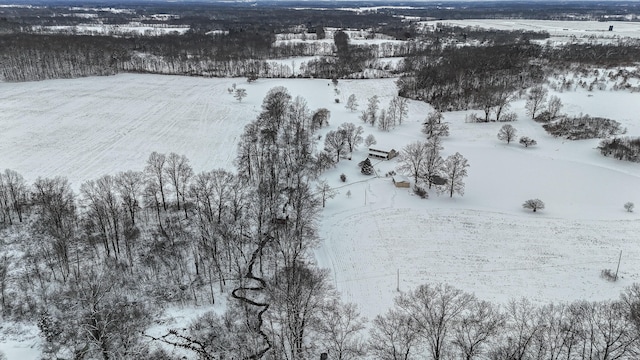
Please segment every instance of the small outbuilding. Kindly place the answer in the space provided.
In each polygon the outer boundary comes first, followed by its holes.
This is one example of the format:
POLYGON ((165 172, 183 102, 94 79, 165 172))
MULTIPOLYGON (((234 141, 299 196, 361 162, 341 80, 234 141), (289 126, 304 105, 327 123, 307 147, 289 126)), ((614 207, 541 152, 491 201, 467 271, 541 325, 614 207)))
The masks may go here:
POLYGON ((410 188, 410 181, 408 177, 401 175, 392 175, 392 180, 394 184, 397 188, 410 188))
POLYGON ((370 147, 369 149, 369 153, 368 157, 381 159, 388 160, 392 159, 398 155, 397 151, 391 148, 385 148, 381 147, 377 146, 379 147, 370 147))

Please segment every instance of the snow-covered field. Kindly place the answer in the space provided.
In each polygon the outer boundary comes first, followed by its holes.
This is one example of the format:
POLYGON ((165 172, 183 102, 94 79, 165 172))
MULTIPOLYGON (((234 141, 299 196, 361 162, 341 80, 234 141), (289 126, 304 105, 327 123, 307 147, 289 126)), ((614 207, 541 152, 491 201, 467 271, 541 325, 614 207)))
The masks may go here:
POLYGON ((436 20, 425 22, 424 23, 432 27, 437 23, 466 27, 477 27, 485 29, 510 30, 547 31, 550 36, 550 40, 564 43, 572 41, 572 37, 583 42, 587 40, 601 42, 611 41, 612 39, 627 38, 640 38, 640 23, 636 22, 608 21, 609 22, 587 21, 567 21, 545 20, 517 19, 510 20, 502 19, 467 19, 465 20, 436 20), (609 26, 613 26, 613 31, 608 31, 609 26))
MULTIPOLYGON (((538 302, 615 298, 624 287, 640 280, 640 246, 637 235, 640 228, 640 215, 625 212, 622 205, 629 200, 640 204, 640 165, 602 157, 595 148, 598 140, 566 141, 548 136, 540 125, 524 116, 524 100, 514 102, 511 109, 519 114, 519 121, 512 123, 520 135, 537 139, 538 146, 526 149, 518 144, 507 145, 495 137, 502 123, 473 124, 464 122, 468 112, 446 113, 452 135, 444 140, 444 156, 460 151, 470 162, 465 195, 451 198, 431 192, 429 200, 421 200, 406 189, 396 189, 384 174, 396 167, 396 161, 374 162, 380 178, 362 176, 356 164, 367 155, 363 147, 323 176, 340 192, 327 202, 320 224, 321 246, 314 252, 319 265, 331 269, 332 281, 346 301, 358 303, 361 312, 370 318, 387 310, 397 292, 427 282, 446 282, 488 300, 500 302, 523 296, 538 302), (622 250, 621 280, 613 284, 598 277, 602 268, 614 269, 622 250), (540 197, 548 208, 535 214, 521 209, 523 200, 540 197), (339 182, 340 173, 347 175, 347 183, 339 182)), ((197 172, 220 167, 231 168, 236 149, 235 144, 245 125, 256 117, 266 91, 275 86, 285 86, 293 96, 301 95, 312 110, 323 106, 331 110, 330 130, 345 122, 360 124, 358 111, 351 113, 343 107, 349 94, 357 94, 361 109, 369 96, 378 95, 384 108, 396 91, 394 79, 372 80, 339 80, 341 104, 336 104, 334 86, 327 80, 293 79, 259 79, 250 85, 243 79, 210 79, 170 76, 122 74, 117 76, 21 83, 0 83, 0 169, 13 168, 32 181, 38 176, 67 176, 77 190, 83 181, 129 169, 142 169, 150 151, 185 153, 197 172), (248 97, 239 104, 226 90, 234 83, 247 90, 248 97)), ((608 117, 622 122, 632 136, 640 135, 638 94, 606 91, 579 91, 557 93, 565 105, 563 112, 608 117)), ((365 125, 365 135, 374 134, 380 144, 388 144, 398 150, 414 140, 424 139, 419 126, 431 108, 426 103, 410 102, 409 121, 388 133, 365 125)))

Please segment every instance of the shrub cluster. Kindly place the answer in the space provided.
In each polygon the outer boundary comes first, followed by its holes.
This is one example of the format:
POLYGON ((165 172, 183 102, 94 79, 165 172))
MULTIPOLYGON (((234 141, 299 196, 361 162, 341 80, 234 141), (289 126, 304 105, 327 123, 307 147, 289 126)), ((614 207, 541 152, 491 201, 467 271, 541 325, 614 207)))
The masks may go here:
POLYGON ((617 138, 602 140, 598 148, 603 156, 612 156, 617 159, 635 162, 640 162, 640 137, 634 138, 625 137, 621 138, 617 138))
POLYGON ((543 125, 543 128, 550 134, 556 137, 564 137, 570 140, 575 140, 599 138, 606 138, 611 136, 625 133, 626 129, 622 127, 620 123, 614 120, 600 117, 592 117, 588 115, 578 117, 565 117, 557 121, 543 125))

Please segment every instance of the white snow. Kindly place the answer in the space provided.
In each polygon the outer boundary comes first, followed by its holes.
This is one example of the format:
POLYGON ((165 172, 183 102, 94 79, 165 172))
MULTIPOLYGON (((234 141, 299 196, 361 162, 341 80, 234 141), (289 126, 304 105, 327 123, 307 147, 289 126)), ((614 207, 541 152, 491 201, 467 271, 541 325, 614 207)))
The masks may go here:
POLYGON ((565 43, 575 41, 609 42, 614 39, 627 38, 640 38, 640 23, 636 22, 608 21, 604 22, 596 21, 571 21, 549 20, 513 19, 509 20, 501 19, 466 19, 464 20, 436 20, 423 22, 421 23, 431 27, 438 23, 464 27, 477 27, 485 29, 508 30, 548 31, 550 37, 549 41, 565 43), (608 31, 609 26, 613 26, 613 31, 608 31))
MULTIPOLYGON (((344 160, 324 177, 341 192, 324 209, 320 232, 324 241, 316 253, 319 265, 332 269, 335 287, 343 294, 343 300, 357 303, 361 311, 370 318, 387 311, 397 293, 399 272, 399 289, 406 290, 426 282, 446 282, 485 299, 503 303, 513 298, 527 297, 536 302, 607 299, 617 297, 623 288, 640 279, 640 249, 636 241, 640 217, 623 209, 623 203, 640 199, 640 165, 602 157, 596 149, 599 140, 571 141, 553 138, 524 114, 524 100, 513 102, 512 109, 519 114, 519 120, 512 124, 521 136, 530 136, 539 142, 534 148, 500 142, 496 136, 503 123, 474 124, 463 121, 469 112, 445 113, 445 120, 451 126, 451 136, 443 141, 445 157, 458 151, 469 160, 470 166, 464 196, 437 195, 432 189, 429 200, 422 200, 409 189, 395 188, 385 173, 396 168, 397 160, 373 162, 381 179, 360 175, 356 164, 367 156, 364 147, 353 154, 353 161, 344 160), (623 254, 620 272, 622 279, 613 285, 598 277, 602 268, 614 269, 621 249, 623 254), (531 198, 542 198, 547 208, 536 213, 522 209, 521 204, 531 198), (347 185, 338 180, 341 173, 347 174, 347 185)), ((563 111, 571 115, 586 114, 608 117, 622 122, 633 136, 640 135, 640 123, 635 115, 640 109, 636 94, 624 92, 578 92, 555 93, 565 104, 563 111)), ((430 108, 424 104, 412 102, 409 122, 385 134, 365 125, 365 134, 374 133, 379 143, 395 143, 398 150, 410 142, 425 138, 420 132, 420 125, 430 108)))
MULTIPOLYGON (((496 134, 503 123, 473 124, 463 121, 469 112, 445 113, 452 135, 443 141, 445 157, 459 151, 470 163, 465 195, 450 197, 430 191, 430 198, 424 201, 407 189, 396 188, 384 174, 396 168, 397 160, 372 162, 380 178, 360 174, 357 163, 365 158, 368 150, 362 144, 350 161, 345 159, 322 176, 340 193, 328 201, 320 222, 321 245, 314 253, 319 265, 331 269, 332 281, 346 301, 355 302, 369 319, 387 310, 398 292, 426 282, 447 282, 484 299, 502 302, 525 295, 537 302, 616 298, 624 287, 640 279, 640 247, 637 241, 640 217, 623 209, 625 201, 640 202, 640 165, 602 157, 595 148, 599 140, 569 141, 553 138, 524 114, 524 99, 512 103, 512 110, 519 114, 519 121, 512 123, 519 135, 535 138, 539 144, 531 149, 498 141, 496 134), (623 254, 619 281, 613 284, 598 277, 603 268, 615 269, 620 250, 623 254), (533 213, 521 208, 522 201, 538 197, 546 203, 546 209, 533 213), (343 172, 348 177, 345 184, 339 180, 343 172)), ((361 109, 366 106, 367 98, 378 94, 382 109, 397 92, 394 80, 339 80, 339 105, 331 81, 303 79, 260 79, 250 84, 244 79, 209 79, 173 76, 123 74, 118 76, 22 83, 0 83, 0 169, 13 168, 32 181, 38 176, 68 176, 76 190, 83 181, 129 169, 141 170, 151 151, 185 153, 197 172, 220 167, 231 169, 237 142, 245 124, 255 119, 267 90, 278 85, 288 88, 292 96, 304 96, 311 110, 324 107, 331 111, 329 131, 348 121, 360 125, 359 111, 350 112, 343 107, 350 94, 356 94, 361 109), (239 103, 226 91, 234 83, 247 90, 248 97, 239 103)), ((565 105, 563 112, 607 117, 622 122, 632 136, 640 135, 638 94, 606 91, 579 91, 556 93, 565 105)), ((401 150, 407 143, 424 138, 419 129, 431 107, 424 103, 411 101, 408 122, 386 133, 364 124, 364 135, 373 134, 379 142, 401 150)))

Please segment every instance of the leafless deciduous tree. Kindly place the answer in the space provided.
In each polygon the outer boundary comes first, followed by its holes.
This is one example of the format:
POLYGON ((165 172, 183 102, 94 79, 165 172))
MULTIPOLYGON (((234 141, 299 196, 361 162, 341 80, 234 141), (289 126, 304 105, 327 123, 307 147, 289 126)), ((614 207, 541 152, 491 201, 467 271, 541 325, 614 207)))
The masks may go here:
MULTIPOLYGON (((89 210, 87 220, 102 234, 107 256, 113 254, 117 260, 121 252, 121 240, 123 240, 123 235, 124 227, 122 223, 124 212, 124 208, 121 206, 123 202, 119 197, 114 178, 108 174, 94 181, 92 180, 81 184, 81 192, 84 201, 87 205, 89 210)), ((131 263, 132 261, 130 244, 126 244, 128 257, 131 263)))
POLYGON ((529 199, 524 202, 522 206, 526 209, 530 209, 534 212, 538 211, 536 210, 541 210, 545 208, 545 205, 543 201, 539 199, 529 199))
POLYGON ((31 197, 37 218, 37 224, 41 231, 50 236, 53 241, 51 245, 57 266, 65 282, 70 272, 70 246, 75 237, 77 217, 75 199, 74 194, 67 179, 62 177, 56 177, 54 178, 38 178, 34 183, 31 197))
POLYGON ((425 344, 430 358, 436 360, 448 358, 453 355, 454 326, 461 316, 475 300, 473 296, 444 283, 435 285, 422 285, 412 291, 402 295, 396 299, 396 306, 403 311, 405 315, 411 318, 415 328, 425 344))
MULTIPOLYGON (((168 179, 173 186, 175 194, 177 210, 180 210, 181 198, 184 205, 186 196, 185 192, 188 183, 193 174, 193 171, 186 156, 177 154, 172 152, 166 158, 166 164, 164 168, 164 171, 168 179)), ((187 216, 187 212, 185 210, 185 217, 187 216)))
POLYGON ((320 108, 322 109, 319 109, 313 114, 312 119, 312 128, 314 129, 318 129, 324 126, 328 126, 329 124, 330 112, 329 110, 325 108, 320 108))
POLYGON ((338 130, 336 131, 329 131, 325 136, 325 149, 326 151, 335 155, 335 162, 338 163, 342 154, 346 148, 347 142, 345 134, 343 130, 338 130))
POLYGON ((348 110, 352 112, 356 111, 358 106, 357 99, 355 94, 351 94, 348 98, 347 102, 345 106, 348 110))
POLYGON ((627 212, 633 212, 634 207, 634 203, 632 202, 628 202, 624 204, 624 207, 627 212))
POLYGON ((539 336, 543 328, 536 314, 535 309, 531 302, 525 299, 511 301, 507 306, 506 313, 507 324, 505 329, 501 332, 500 337, 490 351, 490 359, 503 360, 512 359, 523 360, 528 359, 534 345, 537 336, 539 336))
POLYGON ((142 332, 150 323, 151 314, 145 303, 128 297, 125 284, 120 274, 114 274, 113 269, 106 268, 88 268, 73 281, 65 285, 49 304, 56 311, 50 311, 51 316, 41 321, 41 328, 48 336, 48 349, 53 356, 71 353, 78 358, 89 358, 105 360, 139 358, 148 351, 141 341, 142 332), (56 324, 59 328, 56 332, 54 328, 56 324))
POLYGON ((400 171, 409 173, 413 177, 415 182, 417 182, 419 178, 424 171, 424 168, 427 155, 426 143, 420 141, 416 141, 404 147, 398 157, 398 170, 400 171))
POLYGON ((527 112, 533 120, 538 113, 544 109, 546 100, 547 98, 548 90, 542 86, 535 86, 529 90, 529 92, 525 106, 527 112))
POLYGON ((517 130, 511 125, 510 124, 506 124, 501 127, 499 131, 497 136, 499 140, 506 141, 508 144, 516 138, 517 130))
POLYGON ((131 171, 121 172, 116 175, 115 180, 118 192, 131 221, 131 225, 135 225, 137 213, 141 207, 141 198, 144 186, 144 177, 143 173, 136 171, 131 171))
POLYGON ((525 136, 520 138, 519 143, 526 147, 534 146, 537 144, 536 140, 532 139, 528 137, 525 136))
POLYGON ((377 142, 375 138, 372 134, 368 134, 364 141, 365 145, 365 146, 369 147, 369 146, 377 144, 377 142))
POLYGON ((23 222, 23 215, 28 203, 28 188, 22 175, 11 169, 5 169, 4 173, 0 173, 0 214, 2 214, 2 221, 13 225, 13 217, 17 217, 19 222, 23 222))
POLYGON ((269 311, 265 314, 273 344, 282 358, 287 360, 310 359, 317 344, 312 339, 313 335, 312 328, 312 321, 320 315, 325 298, 332 294, 326 279, 326 273, 307 266, 298 262, 293 266, 282 269, 273 280, 267 284, 267 291, 270 304, 269 311))
POLYGON ((391 99, 387 112, 387 117, 388 115, 390 119, 389 120, 392 126, 394 126, 397 124, 401 126, 408 114, 408 100, 405 98, 396 96, 391 99))
POLYGON ((426 157, 423 169, 423 176, 430 190, 434 184, 439 185, 444 185, 440 183, 436 184, 436 180, 441 177, 444 170, 444 161, 440 154, 440 150, 442 149, 440 138, 436 137, 433 137, 426 142, 426 157))
POLYGON ((438 111, 434 111, 429 113, 423 125, 422 132, 427 135, 428 140, 435 137, 449 136, 449 128, 446 123, 442 123, 443 117, 442 113, 438 111))
POLYGON ((379 315, 374 319, 370 333, 369 344, 370 352, 377 358, 385 360, 408 360, 415 359, 416 349, 420 336, 415 326, 415 322, 410 314, 406 314, 403 310, 392 309, 384 315, 379 315))
POLYGON ((361 333, 365 326, 366 319, 362 318, 358 312, 355 304, 344 304, 336 299, 331 299, 324 304, 317 321, 316 330, 319 334, 320 338, 320 351, 329 353, 335 360, 353 360, 361 358, 366 354, 366 348, 361 333))
POLYGON ((561 111, 563 105, 561 100, 558 96, 552 95, 549 99, 549 101, 547 107, 547 111, 549 112, 549 116, 550 120, 555 120, 560 114, 560 109, 561 111))
POLYGON ((458 320, 454 325, 454 337, 453 344, 458 350, 461 359, 470 360, 479 358, 487 351, 491 341, 498 335, 503 328, 505 321, 504 316, 491 304, 485 301, 475 300, 468 305, 466 310, 462 312, 458 320))
POLYGON ((448 191, 451 198, 455 192, 460 195, 464 195, 464 191, 465 185, 463 180, 467 175, 467 169, 469 166, 467 159, 458 153, 453 154, 445 159, 443 167, 444 171, 443 172, 448 181, 446 188, 448 191))
POLYGON ((376 94, 368 99, 368 103, 367 108, 363 113, 363 121, 370 124, 371 126, 375 126, 377 122, 377 118, 380 100, 376 94))
POLYGON ((328 184, 326 180, 321 180, 318 184, 316 188, 321 197, 322 202, 322 206, 324 209, 326 202, 326 200, 329 199, 334 198, 336 194, 336 191, 331 188, 328 184))
POLYGON ((378 128, 383 131, 388 131, 394 126, 394 122, 392 117, 390 117, 388 112, 384 109, 381 109, 378 116, 378 128))
POLYGON ((161 202, 160 203, 165 211, 167 210, 167 207, 165 199, 165 175, 166 155, 155 152, 152 152, 149 157, 147 161, 147 165, 145 168, 145 174, 147 175, 148 181, 154 183, 150 186, 157 191, 160 195, 161 202))
POLYGON ((338 130, 343 132, 346 141, 349 149, 349 152, 353 152, 357 147, 359 145, 363 142, 363 136, 362 138, 363 130, 362 126, 357 126, 352 123, 343 123, 338 130))

